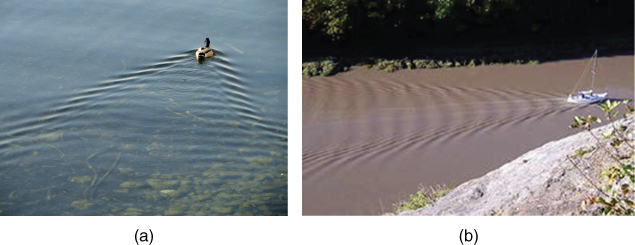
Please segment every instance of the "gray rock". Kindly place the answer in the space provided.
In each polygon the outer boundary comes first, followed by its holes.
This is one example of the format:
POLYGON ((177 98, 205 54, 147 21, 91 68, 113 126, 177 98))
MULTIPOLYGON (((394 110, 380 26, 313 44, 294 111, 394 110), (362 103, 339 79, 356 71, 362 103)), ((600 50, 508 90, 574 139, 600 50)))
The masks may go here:
MULTIPOLYGON (((586 170, 584 166, 578 166, 586 173, 580 173, 566 157, 572 155, 575 150, 597 144, 595 139, 587 132, 582 132, 563 139, 551 142, 527 153, 493 171, 481 177, 462 184, 440 199, 433 205, 418 210, 399 213, 398 215, 490 215, 494 214, 511 215, 564 215, 577 214, 581 202, 593 194, 595 188, 584 177, 595 175, 592 169, 586 170)), ((627 134, 632 138, 634 121, 632 116, 626 119, 616 122, 629 127, 627 134)), ((612 125, 607 125, 591 130, 597 135, 608 130, 612 125)), ((589 161, 594 163, 601 162, 609 165, 612 161, 589 161)), ((586 168, 593 168, 597 169, 604 167, 594 165, 586 168)), ((592 208, 589 214, 598 211, 592 208)))

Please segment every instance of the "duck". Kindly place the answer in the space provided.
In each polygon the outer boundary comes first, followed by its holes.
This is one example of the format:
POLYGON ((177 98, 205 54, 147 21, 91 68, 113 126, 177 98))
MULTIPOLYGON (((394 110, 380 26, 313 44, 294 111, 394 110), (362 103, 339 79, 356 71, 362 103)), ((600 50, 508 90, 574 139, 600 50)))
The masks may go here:
POLYGON ((209 38, 206 38, 204 42, 205 43, 205 47, 201 47, 196 51, 195 55, 198 61, 205 58, 212 57, 214 54, 211 48, 209 48, 210 42, 209 38))

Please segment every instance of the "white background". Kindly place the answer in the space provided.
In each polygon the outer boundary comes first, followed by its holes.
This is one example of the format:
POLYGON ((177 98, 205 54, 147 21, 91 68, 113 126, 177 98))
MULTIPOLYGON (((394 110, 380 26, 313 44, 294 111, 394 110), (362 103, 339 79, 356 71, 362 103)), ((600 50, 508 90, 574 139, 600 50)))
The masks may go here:
POLYGON ((137 229, 143 230, 152 229, 154 236, 153 245, 174 244, 321 244, 460 244, 459 235, 461 229, 477 230, 479 237, 478 244, 499 244, 504 245, 535 244, 633 244, 634 217, 386 217, 304 217, 294 215, 287 217, 0 217, 0 241, 5 244, 136 244, 134 238, 137 229))
POLYGON ((136 229, 152 229, 154 236, 153 244, 371 244, 460 244, 459 235, 461 229, 478 230, 478 244, 634 244, 635 218, 631 217, 387 217, 302 217, 301 158, 302 145, 301 70, 302 41, 301 36, 301 1, 289 1, 289 71, 289 120, 288 138, 289 166, 289 217, 8 217, 0 216, 0 244, 136 244, 134 238, 136 229))

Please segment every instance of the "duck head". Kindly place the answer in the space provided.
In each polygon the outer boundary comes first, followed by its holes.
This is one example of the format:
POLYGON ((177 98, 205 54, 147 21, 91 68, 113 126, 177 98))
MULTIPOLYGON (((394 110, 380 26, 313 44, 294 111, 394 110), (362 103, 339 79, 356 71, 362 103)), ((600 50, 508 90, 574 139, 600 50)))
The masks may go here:
POLYGON ((210 42, 209 38, 206 38, 204 42, 205 43, 205 47, 208 48, 209 48, 210 42))

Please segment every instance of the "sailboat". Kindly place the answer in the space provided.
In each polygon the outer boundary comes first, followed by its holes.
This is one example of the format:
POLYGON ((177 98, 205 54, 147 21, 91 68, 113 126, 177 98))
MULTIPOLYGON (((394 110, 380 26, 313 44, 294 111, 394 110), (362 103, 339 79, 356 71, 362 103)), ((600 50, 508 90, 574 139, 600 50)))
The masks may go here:
MULTIPOLYGON (((585 90, 570 94, 566 100, 571 103, 586 104, 590 104, 594 103, 599 102, 605 99, 608 93, 594 93, 593 89, 595 78, 597 71, 597 48, 591 59, 592 68, 591 73, 592 73, 591 84, 591 90, 585 90)), ((579 84, 580 84, 581 78, 585 76, 588 70, 588 66, 586 67, 582 75, 578 81, 573 91, 576 91, 579 84)))

